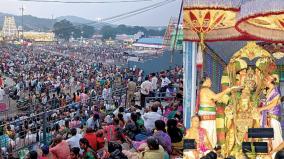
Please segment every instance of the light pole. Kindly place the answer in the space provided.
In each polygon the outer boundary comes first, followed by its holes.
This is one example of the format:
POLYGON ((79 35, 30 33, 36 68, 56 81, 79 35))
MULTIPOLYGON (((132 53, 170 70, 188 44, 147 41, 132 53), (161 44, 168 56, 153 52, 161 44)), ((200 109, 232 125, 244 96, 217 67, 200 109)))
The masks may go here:
POLYGON ((23 4, 21 8, 20 7, 21 13, 21 18, 22 28, 21 32, 22 30, 22 40, 24 40, 24 16, 23 18, 24 14, 24 9, 23 4))
POLYGON ((71 35, 71 42, 73 42, 74 38, 74 32, 72 30, 71 35))
POLYGON ((83 35, 84 31, 81 31, 81 43, 83 43, 83 35))

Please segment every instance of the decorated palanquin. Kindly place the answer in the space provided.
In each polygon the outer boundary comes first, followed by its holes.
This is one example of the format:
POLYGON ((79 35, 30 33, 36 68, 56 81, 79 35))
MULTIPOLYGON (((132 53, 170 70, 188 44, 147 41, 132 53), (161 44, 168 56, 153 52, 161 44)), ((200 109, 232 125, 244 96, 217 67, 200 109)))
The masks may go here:
POLYGON ((243 141, 249 141, 247 134, 248 128, 256 128, 260 127, 261 116, 257 111, 257 107, 260 106, 265 97, 265 90, 264 81, 265 77, 272 75, 276 78, 278 78, 276 71, 276 66, 273 58, 270 53, 254 42, 248 42, 247 45, 233 55, 223 74, 221 82, 223 91, 224 90, 229 87, 236 86, 243 88, 239 91, 235 91, 230 94, 224 96, 217 102, 217 110, 216 123, 218 143, 222 148, 223 153, 226 156, 230 155, 237 156, 242 154, 241 145, 243 141))

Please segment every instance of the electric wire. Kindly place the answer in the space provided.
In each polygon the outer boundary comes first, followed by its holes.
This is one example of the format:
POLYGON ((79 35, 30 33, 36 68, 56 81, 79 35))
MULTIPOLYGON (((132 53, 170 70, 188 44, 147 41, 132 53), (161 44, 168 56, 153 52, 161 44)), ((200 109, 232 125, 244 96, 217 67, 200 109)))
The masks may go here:
POLYGON ((18 0, 21 1, 28 2, 45 3, 56 3, 73 4, 95 4, 102 3, 100 4, 109 3, 129 3, 144 2, 148 2, 153 0, 126 0, 110 1, 69 1, 53 0, 18 0))
MULTIPOLYGON (((68 27, 58 29, 56 30, 60 30, 65 29, 63 30, 73 29, 74 27, 76 28, 80 27, 79 28, 85 25, 89 25, 98 26, 105 25, 106 22, 110 24, 127 18, 132 16, 140 14, 154 9, 165 5, 175 1, 177 0, 164 0, 166 1, 159 2, 152 5, 135 10, 128 12, 124 13, 114 16, 107 18, 105 18, 99 21, 101 23, 99 23, 96 21, 91 22, 82 24, 75 25, 68 27)), ((54 31, 56 31, 55 29, 54 31)))

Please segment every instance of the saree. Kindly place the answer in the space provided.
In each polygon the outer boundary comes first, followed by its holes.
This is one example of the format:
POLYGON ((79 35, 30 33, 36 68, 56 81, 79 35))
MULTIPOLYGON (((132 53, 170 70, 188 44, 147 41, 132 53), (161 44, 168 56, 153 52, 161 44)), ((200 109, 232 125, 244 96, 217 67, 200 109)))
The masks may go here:
MULTIPOLYGON (((280 120, 281 114, 281 103, 282 102, 278 101, 276 106, 269 110, 266 110, 262 111, 262 123, 261 121, 262 127, 269 127, 273 128, 274 132, 274 137, 272 141, 272 147, 275 148, 282 143, 283 139, 282 136, 282 132, 280 120)), ((275 87, 268 95, 266 101, 266 105, 268 105, 275 100, 280 100, 280 92, 279 88, 275 87)))

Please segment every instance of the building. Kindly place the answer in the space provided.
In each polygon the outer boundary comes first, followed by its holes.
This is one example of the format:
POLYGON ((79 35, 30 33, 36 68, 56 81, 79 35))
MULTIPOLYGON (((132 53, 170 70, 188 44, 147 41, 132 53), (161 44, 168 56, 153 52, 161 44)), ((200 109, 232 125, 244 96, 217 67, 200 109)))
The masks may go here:
POLYGON ((15 40, 18 36, 18 32, 15 20, 13 16, 5 16, 4 22, 2 30, 3 34, 3 37, 8 40, 15 40))
POLYGON ((133 37, 135 41, 136 41, 144 36, 144 33, 140 31, 141 32, 138 32, 132 36, 135 36, 133 37))
POLYGON ((156 38, 142 38, 138 40, 138 41, 133 44, 133 48, 136 50, 159 50, 163 48, 163 38, 158 38, 158 37, 156 38))
POLYGON ((32 32, 24 32, 24 39, 29 40, 35 42, 51 42, 55 41, 55 37, 54 33, 50 32, 34 32, 30 31, 32 32))
POLYGON ((183 31, 181 28, 178 30, 178 34, 176 34, 176 31, 173 31, 171 35, 171 39, 170 48, 172 51, 173 49, 181 51, 182 49, 183 51, 183 38, 184 36, 183 31))

